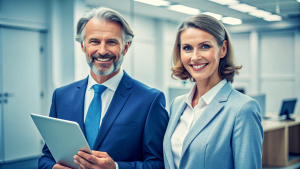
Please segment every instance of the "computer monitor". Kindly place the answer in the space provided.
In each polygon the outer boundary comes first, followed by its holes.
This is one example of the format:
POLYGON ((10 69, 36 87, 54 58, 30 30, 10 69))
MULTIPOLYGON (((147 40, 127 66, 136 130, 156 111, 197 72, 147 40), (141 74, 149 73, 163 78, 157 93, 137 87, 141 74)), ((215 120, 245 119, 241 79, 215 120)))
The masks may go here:
POLYGON ((283 120, 290 120, 294 121, 295 119, 290 117, 290 115, 294 113, 295 106, 297 101, 297 98, 294 98, 290 99, 286 99, 282 100, 282 104, 280 114, 279 112, 279 116, 281 116, 285 115, 285 119, 283 120))
POLYGON ((261 109, 261 114, 262 118, 267 118, 266 115, 266 94, 262 93, 261 94, 249 95, 251 97, 256 100, 259 104, 261 109))
POLYGON ((235 88, 235 90, 236 90, 244 94, 245 94, 245 89, 243 88, 235 88))
POLYGON ((173 87, 169 88, 169 103, 170 105, 174 98, 176 98, 178 96, 185 94, 186 94, 192 89, 190 88, 180 88, 173 87))

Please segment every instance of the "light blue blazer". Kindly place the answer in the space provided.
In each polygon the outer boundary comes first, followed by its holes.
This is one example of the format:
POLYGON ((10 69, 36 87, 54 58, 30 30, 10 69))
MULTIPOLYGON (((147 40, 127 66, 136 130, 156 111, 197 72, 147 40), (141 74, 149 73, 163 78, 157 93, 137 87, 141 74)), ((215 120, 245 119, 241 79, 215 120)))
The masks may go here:
MULTIPOLYGON (((258 103, 253 99, 233 89, 231 83, 227 82, 217 94, 208 106, 195 124, 188 133, 184 141, 182 149, 182 156, 179 165, 179 169, 235 169, 258 169, 262 167, 261 159, 262 155, 263 129, 261 123, 260 107, 258 103)), ((170 118, 166 133, 165 133, 163 145, 164 147, 164 161, 166 169, 173 169, 175 168, 171 146, 171 137, 184 110, 187 104, 185 102, 187 95, 183 95, 174 99, 170 108, 170 118)))

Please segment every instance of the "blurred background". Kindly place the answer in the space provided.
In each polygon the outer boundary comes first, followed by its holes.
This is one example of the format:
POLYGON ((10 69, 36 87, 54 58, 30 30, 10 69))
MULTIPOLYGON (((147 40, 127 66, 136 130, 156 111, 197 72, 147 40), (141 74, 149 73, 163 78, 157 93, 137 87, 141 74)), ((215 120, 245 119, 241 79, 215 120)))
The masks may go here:
MULTIPOLYGON (((234 78, 233 86, 240 91, 251 96, 264 95, 264 101, 261 105, 268 114, 279 115, 283 99, 300 98, 300 0, 142 0, 0 0, 0 109, 0 169, 13 168, 36 168, 37 159, 41 154, 41 149, 44 142, 30 118, 29 113, 48 115, 53 91, 56 88, 87 77, 89 69, 79 43, 75 42, 75 28, 78 20, 87 9, 104 6, 114 9, 123 14, 131 26, 135 35, 133 43, 125 57, 123 65, 123 69, 134 78, 152 87, 157 88, 165 93, 167 104, 167 108, 174 97, 188 92, 194 84, 188 81, 175 80, 171 78, 171 59, 174 42, 178 26, 186 18, 199 13, 204 13, 214 16, 222 22, 230 33, 235 51, 235 60, 237 65, 243 65, 239 75, 234 78)), ((300 151, 300 126, 297 122, 298 140, 296 146, 300 151)), ((300 116, 300 107, 298 102, 295 108, 294 115, 300 116)), ((286 164, 293 168, 295 165, 286 164)))

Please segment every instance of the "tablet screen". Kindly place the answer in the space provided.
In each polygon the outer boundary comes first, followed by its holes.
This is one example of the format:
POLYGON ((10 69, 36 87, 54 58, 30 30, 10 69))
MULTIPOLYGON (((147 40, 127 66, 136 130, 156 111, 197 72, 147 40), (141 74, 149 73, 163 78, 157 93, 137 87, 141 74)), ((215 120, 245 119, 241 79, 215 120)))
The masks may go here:
POLYGON ((31 114, 31 116, 40 133, 47 145, 56 162, 69 167, 76 168, 80 168, 74 161, 74 156, 79 150, 91 153, 91 150, 80 127, 76 122, 64 120, 36 114, 31 114))

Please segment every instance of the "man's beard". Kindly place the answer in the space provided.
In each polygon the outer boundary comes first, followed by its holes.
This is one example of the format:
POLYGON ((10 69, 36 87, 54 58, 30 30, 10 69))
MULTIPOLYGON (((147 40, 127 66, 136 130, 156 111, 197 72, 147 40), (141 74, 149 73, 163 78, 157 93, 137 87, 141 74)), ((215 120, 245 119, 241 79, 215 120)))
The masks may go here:
POLYGON ((124 58, 122 52, 120 53, 120 57, 117 61, 116 59, 117 57, 115 55, 111 54, 112 55, 106 54, 105 55, 97 54, 91 55, 91 57, 88 57, 86 53, 86 59, 89 66, 93 72, 97 75, 107 75, 111 74, 115 72, 119 69, 122 64, 124 58), (112 65, 104 64, 99 64, 96 66, 94 62, 94 61, 96 58, 107 59, 113 59, 113 61, 112 65), (97 68, 100 67, 99 69, 97 68))

